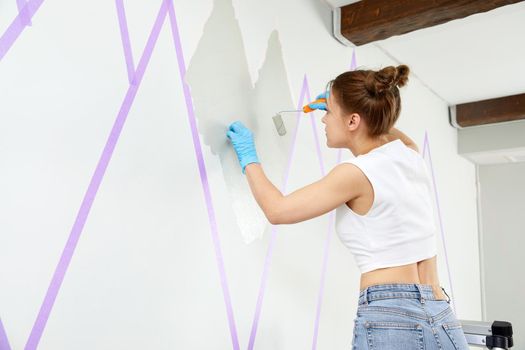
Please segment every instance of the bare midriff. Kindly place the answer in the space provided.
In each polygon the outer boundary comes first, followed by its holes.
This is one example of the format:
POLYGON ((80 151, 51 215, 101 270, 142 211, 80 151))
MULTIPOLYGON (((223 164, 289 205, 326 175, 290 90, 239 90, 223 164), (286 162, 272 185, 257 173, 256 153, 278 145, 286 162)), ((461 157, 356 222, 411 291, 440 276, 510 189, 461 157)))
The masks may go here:
POLYGON ((440 286, 437 271, 437 256, 420 261, 416 263, 405 265, 378 269, 362 274, 360 281, 360 289, 361 291, 370 286, 380 284, 394 284, 398 283, 403 284, 423 284, 432 286, 435 298, 446 300, 447 296, 443 292, 440 286))

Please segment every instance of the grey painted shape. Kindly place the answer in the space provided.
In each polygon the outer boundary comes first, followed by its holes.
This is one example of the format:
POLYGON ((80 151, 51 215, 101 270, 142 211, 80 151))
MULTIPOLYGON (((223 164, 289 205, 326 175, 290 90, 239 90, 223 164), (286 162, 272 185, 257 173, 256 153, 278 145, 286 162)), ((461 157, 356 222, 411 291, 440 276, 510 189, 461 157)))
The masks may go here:
POLYGON ((265 60, 259 72, 258 82, 252 85, 240 29, 230 0, 215 0, 212 12, 204 27, 203 35, 189 64, 185 79, 190 86, 199 130, 205 145, 209 146, 213 154, 219 157, 226 186, 228 190, 239 229, 246 244, 261 236, 269 226, 264 214, 255 202, 245 177, 242 173, 234 151, 226 137, 227 127, 237 119, 253 131, 258 155, 266 174, 274 184, 280 187, 286 166, 287 158, 291 145, 291 137, 295 119, 283 120, 289 133, 279 137, 272 118, 276 112, 285 109, 292 109, 293 105, 286 74, 278 33, 274 31, 269 38, 265 60))

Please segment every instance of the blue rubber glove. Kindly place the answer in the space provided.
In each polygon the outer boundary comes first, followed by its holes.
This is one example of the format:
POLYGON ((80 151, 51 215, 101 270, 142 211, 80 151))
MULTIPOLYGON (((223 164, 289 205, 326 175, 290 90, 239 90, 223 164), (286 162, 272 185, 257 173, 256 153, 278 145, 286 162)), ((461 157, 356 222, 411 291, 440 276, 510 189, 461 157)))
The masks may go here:
MULTIPOLYGON (((326 102, 315 102, 308 104, 308 106, 313 109, 317 109, 326 111, 327 110, 327 106, 326 102)), ((329 91, 325 91, 317 96, 315 100, 324 99, 325 101, 328 99, 329 95, 329 91)))
POLYGON ((248 164, 253 163, 260 163, 257 156, 253 138, 253 133, 247 128, 239 121, 234 121, 229 127, 229 131, 227 132, 227 136, 230 140, 234 148, 241 166, 242 168, 242 173, 245 174, 245 168, 248 164))

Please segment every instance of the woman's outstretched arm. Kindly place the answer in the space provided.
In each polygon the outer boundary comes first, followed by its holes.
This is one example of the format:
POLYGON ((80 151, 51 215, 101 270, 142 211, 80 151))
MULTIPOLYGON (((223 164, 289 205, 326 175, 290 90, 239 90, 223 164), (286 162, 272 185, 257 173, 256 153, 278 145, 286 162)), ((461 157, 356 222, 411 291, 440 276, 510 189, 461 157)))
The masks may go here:
POLYGON ((238 121, 231 124, 227 133, 238 157, 242 172, 246 174, 249 185, 255 199, 269 221, 273 224, 289 224, 304 221, 324 214, 336 208, 340 205, 357 197, 368 180, 357 166, 347 163, 339 164, 320 180, 284 196, 271 182, 266 176, 257 156, 252 132, 238 121))
POLYGON ((250 188, 255 199, 271 224, 290 224, 305 221, 320 216, 357 197, 368 181, 359 168, 352 164, 346 163, 340 164, 333 168, 326 176, 315 182, 285 196, 276 188, 266 176, 261 165, 257 162, 246 165, 246 175, 250 188))

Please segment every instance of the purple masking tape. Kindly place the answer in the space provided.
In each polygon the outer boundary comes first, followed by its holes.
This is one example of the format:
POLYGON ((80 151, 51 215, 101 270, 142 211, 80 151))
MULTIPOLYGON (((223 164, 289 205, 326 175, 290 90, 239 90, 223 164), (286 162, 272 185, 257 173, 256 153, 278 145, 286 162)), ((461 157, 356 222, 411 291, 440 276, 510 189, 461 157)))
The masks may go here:
POLYGON ((224 265, 213 204, 207 174, 205 163, 203 157, 199 135, 196 122, 195 114, 189 87, 185 81, 186 69, 180 37, 178 26, 173 5, 170 0, 169 9, 169 17, 171 25, 171 30, 177 57, 181 82, 183 89, 186 104, 189 123, 191 128, 193 143, 198 165, 201 182, 208 214, 208 218, 215 250, 217 266, 218 266, 222 290, 227 313, 232 343, 234 350, 240 350, 237 332, 226 273, 224 265))
POLYGON ((355 70, 357 65, 356 54, 356 52, 355 47, 352 54, 352 58, 350 68, 351 71, 355 70))
MULTIPOLYGON (((266 287, 270 264, 273 254, 277 231, 277 227, 273 224, 269 245, 265 259, 257 301, 248 345, 248 350, 253 350, 256 335, 264 296, 266 287)), ((287 165, 284 173, 281 191, 284 195, 286 189, 292 161, 295 150, 297 136, 302 112, 297 112, 296 119, 296 125, 292 139, 291 148, 288 157, 287 165)), ((300 95, 297 109, 302 111, 303 104, 307 90, 307 85, 306 74, 303 80, 303 84, 300 95)))
POLYGON ((301 110, 296 115, 296 128, 295 128, 292 140, 292 144, 288 158, 283 178, 283 182, 281 188, 281 192, 284 194, 286 190, 288 182, 288 179, 291 168, 292 161, 295 150, 297 136, 298 132, 299 124, 302 118, 301 117, 303 113, 302 111, 302 107, 304 103, 306 97, 307 87, 307 79, 305 74, 303 79, 303 83, 299 98, 297 110, 301 110))
POLYGON ((135 76, 135 69, 134 65, 132 52, 129 35, 123 0, 115 0, 117 11, 122 42, 127 69, 128 75, 128 80, 130 84, 135 85, 134 74, 135 76))
POLYGON ((41 337, 72 257, 100 185, 123 127, 150 58, 163 23, 167 13, 167 0, 164 0, 161 6, 142 56, 138 65, 136 75, 137 85, 130 85, 109 136, 90 183, 83 200, 67 242, 53 276, 24 350, 32 350, 36 349, 41 337))
MULTIPOLYGON (((325 174, 324 163, 323 161, 317 129, 316 120, 316 116, 314 115, 315 111, 311 113, 310 114, 310 118, 315 146, 316 144, 316 150, 319 162, 321 174, 323 177, 325 174)), ((311 101, 311 98, 307 79, 306 74, 304 78, 306 88, 305 95, 305 97, 307 101, 311 101)))
MULTIPOLYGON (((30 3, 26 3, 25 0, 17 0, 17 2, 19 13, 12 22, 11 24, 0 38, 0 61, 2 59, 17 39, 25 27, 27 25, 31 25, 30 19, 37 11, 43 2, 43 0, 34 1, 30 1, 30 3)), ((0 350, 11 350, 7 335, 1 320, 0 318, 0 350)))
MULTIPOLYGON (((335 210, 332 211, 329 216, 329 226, 325 241, 323 252, 323 257, 320 281, 314 326, 314 332, 312 344, 312 350, 316 350, 317 346, 318 332, 319 328, 322 303, 324 295, 324 290, 328 260, 329 248, 331 242, 332 232, 334 231, 335 217, 335 210)), ((324 166, 322 159, 319 140, 317 134, 317 128, 314 119, 312 115, 312 127, 314 131, 314 136, 317 148, 317 151, 320 163, 321 172, 323 176, 325 175, 324 166)), ((354 49, 353 51, 350 70, 355 70, 356 66, 356 54, 354 49)), ((338 149, 337 154, 337 164, 341 163, 342 149, 338 149)), ((307 92, 308 99, 310 102, 310 97, 309 92, 307 92)))
POLYGON ((45 0, 29 0, 23 7, 4 33, 0 38, 0 61, 12 46, 21 33, 27 25, 32 17, 37 11, 43 2, 45 0))
POLYGON ((18 11, 21 12, 24 7, 26 3, 26 0, 16 0, 17 4, 18 11))
POLYGON ((25 9, 26 1, 27 0, 17 0, 17 5, 19 13, 20 14, 21 14, 20 20, 23 25, 31 26, 31 18, 28 14, 26 7, 25 9))
MULTIPOLYGON (((314 324, 314 329, 312 349, 316 349, 321 309, 324 292, 324 286, 327 264, 330 240, 331 238, 331 234, 334 218, 334 211, 332 211, 329 216, 329 225, 323 251, 323 256, 321 272, 320 284, 317 301, 315 321, 314 324)), ((311 124, 318 158, 320 167, 321 175, 325 176, 324 162, 323 161, 315 119, 314 112, 310 114, 311 124)), ((311 101, 308 83, 305 76, 306 84, 306 100, 311 101)))
POLYGON ((444 229, 441 212, 438 192, 436 184, 435 177, 431 155, 430 145, 429 142, 428 133, 426 130, 425 135, 423 149, 423 158, 425 158, 425 154, 428 154, 428 158, 431 172, 435 198, 436 202, 440 227, 441 237, 442 238, 446 264, 447 268, 448 277, 450 288, 450 298, 453 310, 456 312, 454 298, 451 275, 448 257, 445 238, 444 229))
POLYGON ((319 291, 318 296, 315 321, 314 326, 314 333, 313 338, 312 349, 315 350, 317 346, 318 331, 319 327, 321 310, 324 293, 324 289, 326 277, 326 272, 327 268, 329 248, 334 227, 335 219, 335 210, 331 211, 329 217, 329 225, 327 235, 325 240, 323 257, 319 291))
POLYGON ((11 348, 3 325, 1 319, 0 320, 0 350, 11 350, 11 348))
POLYGON ((427 150, 428 143, 427 132, 425 132, 425 135, 423 144, 423 148, 421 152, 422 157, 425 158, 425 157, 427 150))

